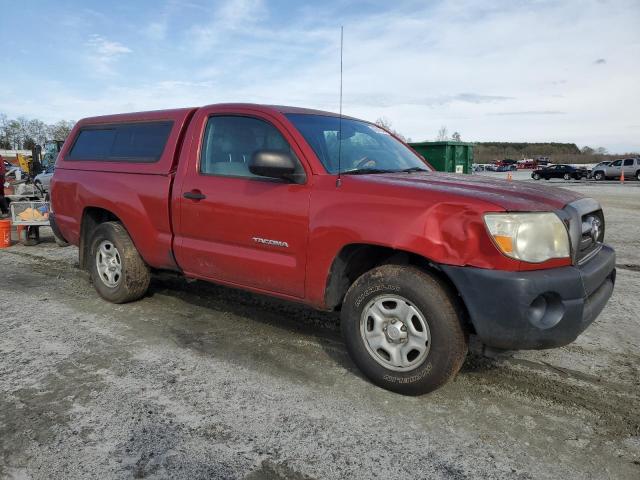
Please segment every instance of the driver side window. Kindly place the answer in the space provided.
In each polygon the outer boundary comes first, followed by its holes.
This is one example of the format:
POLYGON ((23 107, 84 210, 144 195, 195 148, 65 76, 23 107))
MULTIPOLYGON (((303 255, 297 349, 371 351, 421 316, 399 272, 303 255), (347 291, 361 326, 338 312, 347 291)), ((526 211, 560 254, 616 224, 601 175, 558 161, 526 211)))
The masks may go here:
POLYGON ((201 174, 237 177, 266 178, 252 174, 249 170, 249 165, 254 153, 261 150, 283 151, 291 154, 296 162, 296 174, 304 172, 289 144, 275 127, 267 122, 256 118, 237 116, 213 116, 208 119, 204 136, 199 168, 201 174))
POLYGON ((616 167, 620 167, 622 163, 622 160, 618 160, 614 162, 611 165, 611 166, 616 167))

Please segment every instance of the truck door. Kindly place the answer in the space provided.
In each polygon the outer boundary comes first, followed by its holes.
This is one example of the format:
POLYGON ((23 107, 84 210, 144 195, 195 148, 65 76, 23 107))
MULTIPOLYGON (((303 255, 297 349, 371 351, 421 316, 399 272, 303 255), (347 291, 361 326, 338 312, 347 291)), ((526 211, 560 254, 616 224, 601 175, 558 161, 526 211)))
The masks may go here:
POLYGON ((173 197, 179 204, 180 212, 176 227, 176 260, 185 273, 201 278, 278 293, 300 298, 304 297, 305 270, 311 176, 301 161, 302 154, 284 128, 276 126, 277 121, 263 114, 209 114, 200 112, 193 118, 194 128, 200 128, 192 137, 188 163, 180 168, 188 167, 183 171, 179 198, 173 197), (254 152, 262 149, 292 152, 302 181, 296 183, 253 175, 249 170, 249 163, 254 152))
POLYGON ((607 170, 607 176, 610 176, 617 177, 621 176, 622 168, 622 160, 615 160, 607 170))
POLYGON ((635 163, 633 158, 629 158, 631 159, 624 159, 623 164, 623 168, 625 176, 628 178, 632 177, 635 173, 634 163, 635 163))

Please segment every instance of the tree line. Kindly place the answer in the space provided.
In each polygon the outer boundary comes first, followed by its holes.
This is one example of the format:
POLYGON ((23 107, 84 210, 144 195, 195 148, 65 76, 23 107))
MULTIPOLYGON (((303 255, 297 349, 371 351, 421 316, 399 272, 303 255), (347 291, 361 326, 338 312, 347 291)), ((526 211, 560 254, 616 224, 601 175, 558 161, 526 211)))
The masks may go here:
POLYGON ((70 132, 76 121, 61 120, 52 124, 48 124, 38 119, 29 119, 23 116, 13 119, 9 118, 6 114, 0 112, 0 149, 19 150, 19 149, 30 150, 34 148, 36 144, 42 145, 48 140, 60 140, 64 141, 70 132))

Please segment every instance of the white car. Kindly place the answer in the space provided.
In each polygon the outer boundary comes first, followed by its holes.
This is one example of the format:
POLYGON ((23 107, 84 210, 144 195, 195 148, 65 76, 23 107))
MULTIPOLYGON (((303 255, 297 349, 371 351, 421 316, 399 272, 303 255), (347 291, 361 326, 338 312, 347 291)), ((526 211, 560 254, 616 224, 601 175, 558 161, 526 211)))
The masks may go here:
POLYGON ((43 172, 37 175, 34 179, 34 184, 43 191, 48 192, 50 187, 50 182, 54 172, 56 166, 50 166, 43 172))

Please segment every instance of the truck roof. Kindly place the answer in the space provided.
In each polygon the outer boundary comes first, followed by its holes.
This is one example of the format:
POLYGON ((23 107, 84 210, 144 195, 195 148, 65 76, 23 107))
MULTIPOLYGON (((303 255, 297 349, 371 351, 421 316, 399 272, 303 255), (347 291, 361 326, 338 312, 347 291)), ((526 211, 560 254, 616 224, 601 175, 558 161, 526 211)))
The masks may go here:
MULTIPOLYGON (((284 114, 294 113, 299 114, 310 114, 336 117, 340 114, 319 110, 292 106, 274 105, 270 105, 247 103, 221 103, 217 104, 212 104, 200 107, 193 107, 134 112, 96 116, 81 119, 82 124, 119 122, 126 121, 152 120, 164 117, 180 117, 185 114, 203 108, 217 107, 224 108, 238 108, 251 109, 264 112, 278 112, 284 114)), ((353 119, 353 117, 342 115, 343 118, 353 119)))

